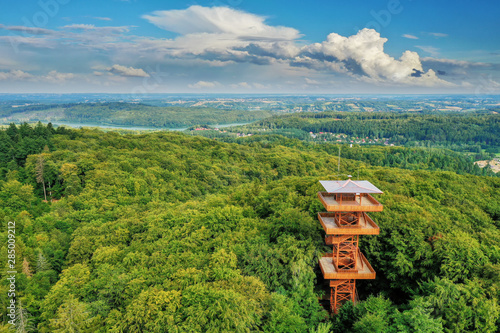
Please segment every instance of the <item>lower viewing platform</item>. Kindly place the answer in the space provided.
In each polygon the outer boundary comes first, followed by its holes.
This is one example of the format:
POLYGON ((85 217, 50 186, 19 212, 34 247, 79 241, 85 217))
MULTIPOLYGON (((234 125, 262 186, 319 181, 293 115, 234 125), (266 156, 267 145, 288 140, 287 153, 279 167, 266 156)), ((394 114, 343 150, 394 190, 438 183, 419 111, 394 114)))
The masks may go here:
POLYGON ((325 279, 375 279, 376 273, 363 254, 359 252, 359 257, 357 261, 356 272, 351 271, 347 272, 338 271, 335 267, 333 260, 333 254, 329 253, 322 257, 319 262, 321 270, 325 279))
POLYGON ((328 212, 336 212, 340 211, 345 212, 378 212, 383 210, 383 205, 378 202, 375 198, 368 194, 343 194, 324 192, 318 192, 318 196, 323 205, 328 212))

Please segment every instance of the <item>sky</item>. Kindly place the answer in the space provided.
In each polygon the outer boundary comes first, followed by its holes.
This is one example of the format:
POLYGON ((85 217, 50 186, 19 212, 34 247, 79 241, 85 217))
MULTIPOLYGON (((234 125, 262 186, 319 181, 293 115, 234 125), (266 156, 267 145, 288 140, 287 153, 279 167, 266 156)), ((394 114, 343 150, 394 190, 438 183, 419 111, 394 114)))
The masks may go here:
POLYGON ((144 94, 163 93, 317 93, 325 94, 362 93, 457 93, 483 95, 500 94, 500 1, 439 0, 308 0, 201 0, 197 1, 115 0, 22 0, 17 2, 0 0, 0 93, 123 93, 139 97, 144 94))

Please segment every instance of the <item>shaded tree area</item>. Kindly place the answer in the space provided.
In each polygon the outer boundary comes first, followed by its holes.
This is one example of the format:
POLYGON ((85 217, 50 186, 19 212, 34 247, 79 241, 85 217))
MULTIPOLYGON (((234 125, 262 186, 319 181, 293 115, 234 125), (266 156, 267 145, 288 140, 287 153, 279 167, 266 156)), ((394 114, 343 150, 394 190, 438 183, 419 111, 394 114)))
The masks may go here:
POLYGON ((34 126, 24 123, 22 125, 18 126, 12 123, 6 130, 0 130, 0 175, 4 176, 8 170, 14 170, 18 167, 23 167, 27 157, 29 155, 40 153, 46 146, 48 150, 53 150, 53 144, 51 138, 56 131, 51 124, 47 125, 43 125, 39 123, 34 126))
MULTIPOLYGON (((371 166, 357 160, 343 159, 340 171, 344 174, 359 170, 359 177, 369 180, 385 192, 378 197, 385 206, 384 212, 371 214, 382 230, 379 236, 363 238, 360 246, 377 272, 377 280, 358 283, 361 300, 356 306, 346 304, 337 317, 330 318, 317 300, 323 292, 317 257, 325 252, 322 229, 315 215, 323 209, 316 196, 320 179, 335 179, 337 159, 335 154, 304 145, 260 140, 237 144, 220 142, 178 133, 155 133, 140 135, 122 135, 90 130, 70 130, 52 135, 53 149, 37 151, 28 156, 23 166, 9 172, 0 182, 0 217, 5 221, 16 221, 17 287, 26 327, 41 332, 67 331, 110 332, 346 332, 459 332, 464 331, 495 332, 499 323, 500 178, 458 174, 450 171, 407 170, 382 166, 371 166), (37 182, 37 167, 42 155, 45 185, 52 176, 58 185, 50 184, 55 202, 44 202, 42 184, 37 182)), ((3 275, 0 292, 5 293, 8 288, 3 275)), ((0 236, 6 240, 6 226, 3 222, 0 236)), ((3 328, 7 328, 7 317, 2 316, 3 328)))

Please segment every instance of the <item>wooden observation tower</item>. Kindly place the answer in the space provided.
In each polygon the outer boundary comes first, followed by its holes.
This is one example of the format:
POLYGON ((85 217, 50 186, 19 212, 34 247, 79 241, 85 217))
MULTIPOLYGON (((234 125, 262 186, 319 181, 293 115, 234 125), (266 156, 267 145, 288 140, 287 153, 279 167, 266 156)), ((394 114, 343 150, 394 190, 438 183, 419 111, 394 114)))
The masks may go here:
POLYGON ((359 250, 358 243, 360 235, 379 235, 379 226, 365 213, 382 211, 383 207, 371 194, 384 193, 368 181, 354 181, 350 179, 345 181, 320 181, 326 192, 318 192, 318 196, 327 211, 318 214, 319 220, 326 233, 325 241, 327 245, 333 245, 333 251, 324 255, 320 260, 319 264, 325 280, 329 280, 330 292, 330 309, 335 314, 343 303, 350 300, 356 302, 356 279, 375 279, 376 273, 366 258, 359 250))

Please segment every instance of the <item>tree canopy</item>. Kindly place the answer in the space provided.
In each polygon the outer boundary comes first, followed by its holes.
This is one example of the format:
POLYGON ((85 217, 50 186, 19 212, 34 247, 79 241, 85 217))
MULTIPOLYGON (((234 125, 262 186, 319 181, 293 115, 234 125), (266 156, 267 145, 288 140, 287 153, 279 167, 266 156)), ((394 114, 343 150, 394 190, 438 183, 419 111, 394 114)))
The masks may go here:
MULTIPOLYGON (((315 194, 320 190, 319 179, 337 179, 337 146, 318 148, 285 138, 262 137, 238 142, 222 142, 180 133, 162 132, 135 135, 84 129, 76 130, 56 129, 40 125, 39 133, 28 146, 20 134, 22 126, 10 126, 0 134, 10 138, 0 180, 0 205, 2 253, 6 253, 7 221, 16 221, 17 284, 18 296, 31 326, 39 332, 67 331, 118 332, 346 332, 496 332, 499 323, 500 257, 500 178, 437 170, 407 169, 348 158, 342 160, 340 173, 369 180, 385 192, 377 198, 386 206, 383 212, 370 215, 381 228, 381 235, 362 238, 360 247, 377 273, 377 280, 358 282, 360 301, 356 306, 347 303, 336 317, 330 318, 318 300, 325 292, 317 259, 327 250, 323 240, 324 234, 316 216, 323 209, 315 194), (37 182, 37 166, 41 155, 43 159, 43 181, 37 182), (44 184, 48 197, 44 203, 44 184)), ((5 294, 8 287, 3 270, 1 292, 5 294)), ((2 314, 3 327, 7 328, 7 317, 2 314)))

